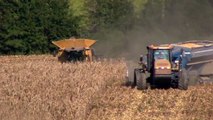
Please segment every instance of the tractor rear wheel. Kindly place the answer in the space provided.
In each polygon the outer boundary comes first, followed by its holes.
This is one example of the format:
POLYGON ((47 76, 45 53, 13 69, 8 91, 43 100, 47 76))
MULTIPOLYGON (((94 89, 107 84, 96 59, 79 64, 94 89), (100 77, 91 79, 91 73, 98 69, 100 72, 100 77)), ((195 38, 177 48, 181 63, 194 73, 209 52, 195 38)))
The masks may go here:
POLYGON ((146 78, 146 74, 142 72, 138 69, 136 70, 135 71, 136 85, 138 90, 144 90, 148 89, 148 86, 146 78))
POLYGON ((178 84, 178 88, 182 90, 187 90, 188 88, 188 84, 189 82, 187 73, 186 69, 183 69, 183 70, 179 72, 179 79, 178 84))

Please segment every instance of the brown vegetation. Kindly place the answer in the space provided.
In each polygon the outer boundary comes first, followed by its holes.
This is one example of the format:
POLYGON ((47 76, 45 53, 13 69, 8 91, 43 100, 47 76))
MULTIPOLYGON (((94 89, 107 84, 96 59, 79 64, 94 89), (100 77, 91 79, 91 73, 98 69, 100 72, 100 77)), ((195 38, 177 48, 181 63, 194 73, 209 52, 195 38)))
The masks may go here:
POLYGON ((160 89, 153 90, 149 90, 145 92, 139 91, 138 90, 124 87, 121 87, 120 84, 114 84, 102 95, 97 99, 93 102, 93 108, 91 111, 89 118, 92 119, 111 119, 115 120, 119 119, 124 120, 133 120, 131 119, 138 120, 169 120, 167 119, 174 120, 208 120, 213 119, 213 98, 212 94, 213 90, 213 85, 196 86, 190 87, 190 89, 186 91, 176 90, 178 89, 158 90, 160 89))
POLYGON ((106 85, 115 80, 121 80, 125 69, 125 64, 121 61, 106 61, 91 63, 62 64, 55 60, 50 57, 42 56, 34 56, 22 57, 14 56, 12 57, 1 57, 0 74, 1 79, 0 84, 0 119, 19 119, 17 120, 26 119, 85 119, 86 116, 90 107, 90 103, 94 97, 98 95, 101 90, 105 89, 106 85))
POLYGON ((18 56, 6 57, 0 57, 0 78, 0 119, 5 120, 25 120, 42 119, 46 120, 59 119, 79 119, 77 120, 89 119, 93 120, 100 119, 121 119, 125 120, 136 119, 213 119, 213 86, 211 85, 196 86, 190 87, 188 91, 183 91, 175 89, 161 90, 149 90, 144 92, 129 88, 123 85, 126 69, 126 63, 122 60, 106 60, 90 63, 78 63, 74 64, 70 63, 61 64, 55 59, 50 56, 18 56))

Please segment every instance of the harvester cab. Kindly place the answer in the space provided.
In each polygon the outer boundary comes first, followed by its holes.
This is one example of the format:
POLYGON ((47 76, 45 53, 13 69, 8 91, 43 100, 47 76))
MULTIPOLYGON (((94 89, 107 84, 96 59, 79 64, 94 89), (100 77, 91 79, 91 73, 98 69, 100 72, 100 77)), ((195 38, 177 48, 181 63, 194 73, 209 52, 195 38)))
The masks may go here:
POLYGON ((56 55, 57 56, 59 61, 62 62, 67 62, 84 61, 93 61, 94 57, 94 50, 90 47, 96 42, 95 40, 83 39, 64 39, 66 40, 53 41, 52 43, 58 47, 59 49, 56 55))

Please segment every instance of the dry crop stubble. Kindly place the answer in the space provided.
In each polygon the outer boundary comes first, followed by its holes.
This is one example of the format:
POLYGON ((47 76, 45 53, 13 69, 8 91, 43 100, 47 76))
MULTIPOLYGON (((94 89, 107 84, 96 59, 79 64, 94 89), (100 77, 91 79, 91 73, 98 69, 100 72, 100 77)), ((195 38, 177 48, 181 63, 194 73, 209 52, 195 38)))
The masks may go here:
POLYGON ((188 89, 190 90, 184 91, 174 89, 162 90, 164 89, 149 90, 145 92, 139 91, 135 89, 125 88, 127 87, 121 87, 117 84, 113 84, 111 88, 106 90, 105 94, 103 94, 97 99, 92 103, 96 105, 92 110, 89 117, 91 120, 96 119, 105 119, 109 120, 113 119, 128 120, 163 120, 167 119, 176 120, 208 120, 213 119, 213 98, 212 94, 213 90, 213 86, 209 85, 193 86, 188 89))
POLYGON ((121 60, 108 60, 90 63, 75 63, 77 64, 68 63, 62 64, 57 61, 45 56, 31 56, 26 57, 22 56, 17 56, 13 57, 1 57, 0 61, 4 61, 0 66, 1 67, 0 74, 1 79, 0 82, 0 119, 67 119, 85 119, 90 109, 90 103, 93 99, 96 96, 107 87, 107 85, 114 81, 123 79, 125 71, 125 63, 121 60))
POLYGON ((106 60, 95 62, 78 63, 74 64, 70 63, 60 64, 54 57, 44 55, 42 56, 8 56, 0 57, 1 62, 0 67, 0 119, 5 120, 25 120, 42 119, 46 120, 59 119, 86 119, 93 120, 106 119, 110 120, 114 119, 129 120, 137 120, 141 119, 148 120, 152 119, 156 120, 173 119, 179 120, 186 119, 197 119, 208 120, 213 119, 213 85, 209 85, 191 86, 188 91, 183 91, 176 89, 170 89, 166 90, 160 89, 150 90, 143 92, 129 87, 123 86, 126 72, 126 62, 123 60, 106 60))

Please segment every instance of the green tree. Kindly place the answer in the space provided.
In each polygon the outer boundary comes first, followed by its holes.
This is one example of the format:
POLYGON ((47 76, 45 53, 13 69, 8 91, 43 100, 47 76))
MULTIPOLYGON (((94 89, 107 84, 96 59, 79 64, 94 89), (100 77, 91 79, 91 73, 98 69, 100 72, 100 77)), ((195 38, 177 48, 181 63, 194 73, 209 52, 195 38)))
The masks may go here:
POLYGON ((1 54, 19 54, 46 53, 53 48, 51 45, 51 41, 53 40, 65 38, 72 36, 77 36, 76 28, 78 27, 76 20, 72 15, 69 10, 68 0, 57 0, 53 1, 49 0, 2 0, 0 3, 1 9, 0 7, 1 21, 0 26, 1 26, 0 30, 1 30, 0 36, 1 40, 0 51, 1 54))
POLYGON ((132 19, 134 10, 133 5, 129 0, 104 0, 106 1, 100 0, 88 0, 86 3, 89 15, 90 23, 90 28, 91 32, 96 32, 100 30, 101 29, 107 28, 114 29, 126 30, 127 28, 131 26, 134 19, 132 19))

